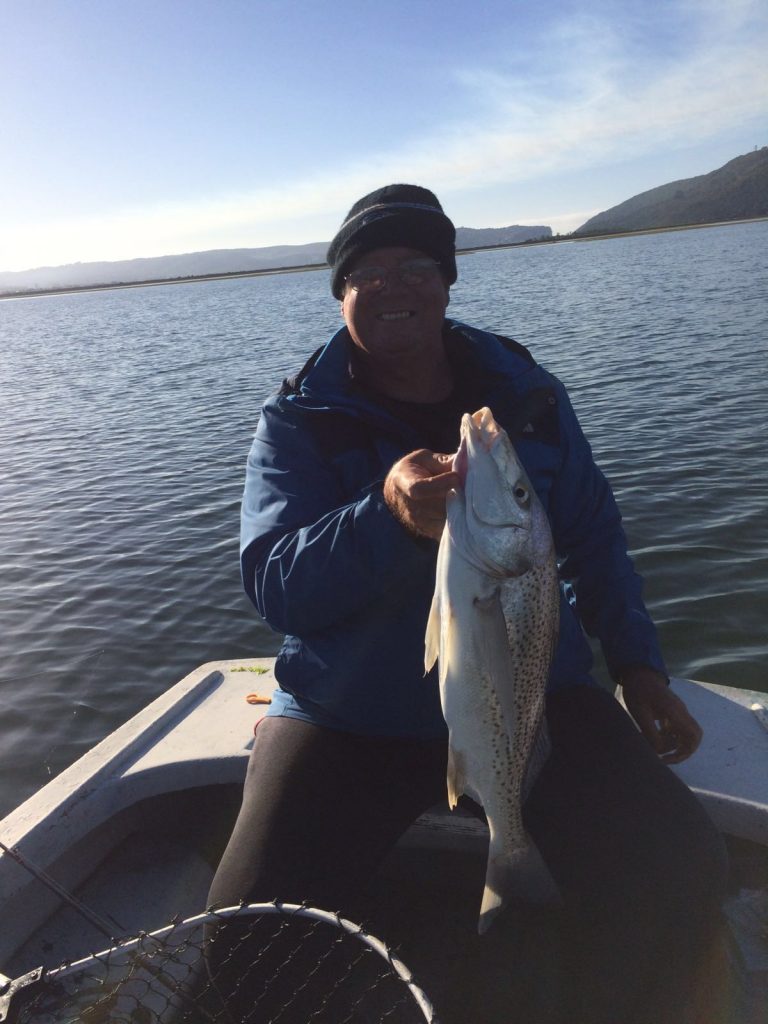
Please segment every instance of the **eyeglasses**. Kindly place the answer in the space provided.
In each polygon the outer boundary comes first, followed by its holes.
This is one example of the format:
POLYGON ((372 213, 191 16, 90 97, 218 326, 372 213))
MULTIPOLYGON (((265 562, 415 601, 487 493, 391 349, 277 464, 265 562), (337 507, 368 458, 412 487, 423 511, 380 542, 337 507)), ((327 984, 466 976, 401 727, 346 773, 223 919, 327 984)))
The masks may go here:
POLYGON ((440 265, 432 259, 421 258, 404 262, 392 269, 381 266, 372 266, 360 268, 345 276, 344 280, 356 292, 365 294, 372 293, 382 290, 392 275, 396 276, 404 285, 413 287, 419 286, 430 280, 434 279, 440 272, 440 265))

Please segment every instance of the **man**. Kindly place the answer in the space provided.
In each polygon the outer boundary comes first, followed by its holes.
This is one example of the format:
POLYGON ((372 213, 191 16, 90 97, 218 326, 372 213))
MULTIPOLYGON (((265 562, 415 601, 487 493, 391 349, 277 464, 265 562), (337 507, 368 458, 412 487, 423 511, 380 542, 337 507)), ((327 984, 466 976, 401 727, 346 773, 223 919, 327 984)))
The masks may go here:
POLYGON ((241 813, 210 893, 212 903, 278 898, 344 910, 406 827, 445 794, 446 738, 435 673, 423 677, 423 647, 447 492, 458 482, 451 469, 461 413, 487 405, 510 436, 549 517, 564 579, 576 590, 576 609, 562 596, 559 640, 549 678, 547 715, 553 750, 525 805, 525 823, 585 935, 580 989, 570 994, 565 1019, 592 1024, 682 1020, 695 971, 715 933, 725 870, 721 842, 696 800, 663 763, 686 759, 698 746, 701 730, 669 688, 667 675, 609 486, 595 465, 564 388, 517 343, 444 318, 456 270, 454 228, 433 193, 415 185, 389 185, 355 203, 327 252, 345 325, 264 408, 248 463, 242 514, 242 569, 246 590, 267 623, 286 636, 275 667, 280 688, 256 735, 241 813), (608 665, 641 734, 612 696, 594 682, 585 630, 599 638, 608 665))

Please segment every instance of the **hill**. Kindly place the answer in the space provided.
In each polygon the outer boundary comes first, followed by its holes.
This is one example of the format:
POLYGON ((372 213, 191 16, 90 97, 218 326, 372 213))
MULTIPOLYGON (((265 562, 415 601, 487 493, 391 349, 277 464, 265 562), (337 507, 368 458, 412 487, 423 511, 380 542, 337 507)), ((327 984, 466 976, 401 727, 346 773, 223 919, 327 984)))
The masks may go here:
MULTIPOLYGON (((211 276, 222 274, 259 272, 293 267, 324 266, 328 242, 253 248, 214 250, 186 254, 108 262, 91 262, 13 272, 0 272, 0 295, 24 292, 76 288, 211 276)), ((551 237, 551 228, 543 226, 513 226, 483 229, 457 228, 457 248, 472 248, 518 243, 543 237, 551 237)))
POLYGON ((545 226, 523 226, 516 225, 498 228, 489 228, 481 229, 462 227, 456 229, 456 248, 460 250, 517 244, 552 237, 551 227, 545 226))
POLYGON ((324 262, 327 243, 319 242, 303 245, 262 247, 264 248, 213 250, 193 253, 107 262, 91 262, 39 268, 24 271, 0 273, 0 294, 19 291, 76 288, 169 279, 283 268, 324 262))
POLYGON ((700 224, 768 216, 768 146, 729 161, 720 168, 707 174, 672 182, 642 193, 593 217, 574 232, 576 236, 700 224))

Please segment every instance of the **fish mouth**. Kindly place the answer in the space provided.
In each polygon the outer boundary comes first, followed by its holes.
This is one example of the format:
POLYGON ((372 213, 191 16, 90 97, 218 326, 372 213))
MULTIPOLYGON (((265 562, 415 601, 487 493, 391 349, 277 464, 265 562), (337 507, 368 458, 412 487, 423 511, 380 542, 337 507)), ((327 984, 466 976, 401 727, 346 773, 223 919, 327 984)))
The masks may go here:
POLYGON ((480 449, 489 453, 502 434, 488 406, 484 407, 472 414, 466 413, 462 416, 460 428, 460 444, 459 449, 454 458, 453 469, 459 476, 463 488, 466 484, 470 458, 480 449))
POLYGON ((504 433, 495 420, 491 411, 488 407, 484 407, 472 414, 465 413, 462 418, 461 429, 462 445, 467 444, 471 450, 472 446, 481 447, 489 453, 504 433))
POLYGON ((510 466, 503 450, 498 454, 494 450, 509 443, 505 431, 497 423, 490 409, 485 406, 473 414, 463 414, 461 425, 461 442, 452 467, 458 475, 474 519, 480 524, 487 527, 528 531, 530 527, 527 515, 530 502, 529 486, 525 480, 518 478, 520 466, 513 454, 510 466), (474 459, 479 459, 477 466, 484 466, 482 494, 476 493, 476 486, 468 485, 469 469, 474 459), (504 470, 515 469, 515 477, 508 480, 504 470))

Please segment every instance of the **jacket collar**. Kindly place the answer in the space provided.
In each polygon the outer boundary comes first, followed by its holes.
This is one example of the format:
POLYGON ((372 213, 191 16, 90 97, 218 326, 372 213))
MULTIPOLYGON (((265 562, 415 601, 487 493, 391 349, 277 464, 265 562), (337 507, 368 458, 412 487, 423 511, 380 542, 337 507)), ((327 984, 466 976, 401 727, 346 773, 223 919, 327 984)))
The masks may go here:
MULTIPOLYGON (((300 392, 301 396, 321 401, 332 397, 335 402, 346 395, 356 402, 357 398, 351 385, 349 374, 350 350, 352 343, 347 327, 342 327, 332 337, 321 352, 313 367, 302 382, 300 392)), ((458 346, 483 370, 492 373, 510 373, 512 366, 509 352, 501 345, 493 334, 447 318, 443 326, 447 345, 458 346)))

